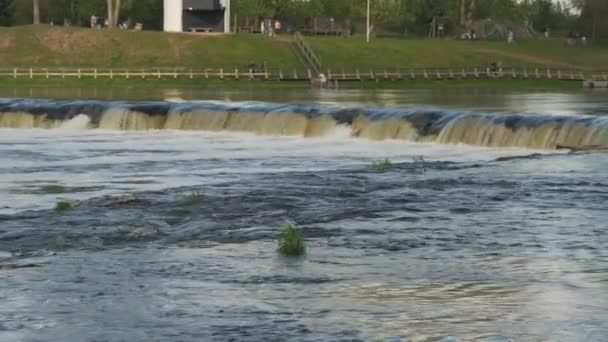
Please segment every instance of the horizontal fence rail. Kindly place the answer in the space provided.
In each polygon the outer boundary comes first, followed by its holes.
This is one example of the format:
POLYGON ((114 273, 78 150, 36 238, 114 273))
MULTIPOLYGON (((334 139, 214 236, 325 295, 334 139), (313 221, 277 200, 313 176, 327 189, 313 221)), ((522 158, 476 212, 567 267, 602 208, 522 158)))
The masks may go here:
MULTIPOLYGON (((116 79, 120 78, 128 79, 262 79, 280 81, 313 81, 318 80, 320 75, 316 71, 300 68, 271 68, 267 69, 259 68, 255 69, 241 68, 189 68, 181 67, 169 68, 165 67, 147 68, 20 68, 0 68, 0 77, 37 79, 44 78, 82 78, 98 79, 103 78, 116 79)), ((510 79, 565 80, 581 81, 585 80, 608 81, 608 71, 594 71, 575 69, 537 68, 501 68, 479 67, 464 67, 462 68, 417 68, 349 69, 328 69, 319 71, 329 81, 431 80, 474 79, 510 79)))

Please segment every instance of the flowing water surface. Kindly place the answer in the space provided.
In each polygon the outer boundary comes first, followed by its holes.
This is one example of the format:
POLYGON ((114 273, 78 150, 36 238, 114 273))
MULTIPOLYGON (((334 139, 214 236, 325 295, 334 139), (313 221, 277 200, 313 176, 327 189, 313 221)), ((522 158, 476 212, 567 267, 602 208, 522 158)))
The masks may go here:
POLYGON ((608 145, 608 96, 607 92, 535 93, 497 93, 486 91, 340 91, 206 92, 182 90, 155 91, 26 89, 0 89, 0 242, 0 341, 606 341, 608 330, 608 154, 558 151, 555 146, 608 145), (304 228, 308 250, 304 258, 284 258, 276 253, 276 238, 282 225, 289 220, 304 228), (54 210, 57 201, 74 202, 71 210, 54 210))

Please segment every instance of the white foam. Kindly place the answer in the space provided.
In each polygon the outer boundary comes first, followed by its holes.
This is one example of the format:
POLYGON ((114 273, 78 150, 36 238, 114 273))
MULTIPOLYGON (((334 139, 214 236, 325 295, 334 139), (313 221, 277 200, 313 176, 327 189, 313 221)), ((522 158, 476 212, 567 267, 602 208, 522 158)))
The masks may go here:
POLYGON ((59 128, 59 129, 64 130, 84 130, 88 128, 90 123, 90 119, 87 115, 81 114, 79 114, 71 119, 62 123, 59 128))

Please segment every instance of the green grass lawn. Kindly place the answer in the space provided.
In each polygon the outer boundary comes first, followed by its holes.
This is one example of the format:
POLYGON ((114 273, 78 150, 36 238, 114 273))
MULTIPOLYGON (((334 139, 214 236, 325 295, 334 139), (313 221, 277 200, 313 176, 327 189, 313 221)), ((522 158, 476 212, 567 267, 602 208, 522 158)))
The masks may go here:
POLYGON ((394 68, 455 67, 488 65, 494 62, 499 62, 504 66, 533 66, 557 68, 574 68, 579 67, 593 69, 608 69, 608 47, 593 47, 577 48, 563 47, 561 40, 543 40, 517 41, 512 46, 503 41, 469 41, 383 38, 373 39, 369 44, 365 42, 364 37, 356 36, 348 38, 322 37, 308 37, 307 40, 320 58, 324 68, 331 68, 335 69, 356 67, 361 68, 394 68))
MULTIPOLYGON (((251 63, 261 64, 265 62, 269 68, 282 68, 286 70, 303 67, 288 45, 289 38, 284 36, 279 39, 247 34, 210 36, 182 33, 168 33, 147 31, 139 32, 118 30, 58 27, 42 25, 0 28, 0 67, 191 67, 244 68, 251 63)), ((608 69, 608 45, 602 45, 579 48, 565 48, 560 40, 519 41, 510 46, 502 41, 465 41, 418 39, 378 38, 367 44, 360 35, 348 38, 332 37, 306 37, 321 59, 324 69, 363 69, 484 66, 494 62, 501 62, 504 67, 513 66, 566 68, 608 69)), ((212 89, 218 88, 231 89, 309 87, 307 82, 192 80, 149 80, 37 79, 21 79, 4 78, 1 82, 8 86, 45 86, 49 85, 162 87, 167 85, 212 89)), ((437 88, 466 87, 556 89, 580 89, 580 82, 497 80, 437 81, 405 81, 356 82, 340 84, 341 88, 437 88)))
POLYGON ((44 26, 26 26, 7 28, 0 28, 0 67, 49 67, 53 66, 76 67, 151 67, 156 66, 245 67, 251 63, 261 64, 266 62, 269 67, 289 67, 299 66, 299 61, 285 42, 267 37, 250 35, 228 35, 208 36, 185 33, 179 34, 148 31, 130 31, 118 30, 56 27, 44 26))

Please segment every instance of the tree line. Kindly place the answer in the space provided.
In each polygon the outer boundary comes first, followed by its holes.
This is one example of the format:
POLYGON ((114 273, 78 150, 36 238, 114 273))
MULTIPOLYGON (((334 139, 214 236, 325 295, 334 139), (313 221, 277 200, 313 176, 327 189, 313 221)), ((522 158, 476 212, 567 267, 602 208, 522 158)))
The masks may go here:
POLYGON ((163 0, 0 0, 0 26, 22 25, 40 23, 59 25, 90 26, 91 15, 106 19, 110 27, 115 27, 120 23, 126 21, 136 21, 144 24, 148 29, 157 30, 162 28, 163 0))
MULTIPOLYGON (((582 32, 591 37, 608 38, 608 0, 574 0, 567 2, 547 0, 371 0, 374 29, 380 33, 415 36, 427 35, 430 22, 438 18, 445 23, 448 34, 456 34, 470 29, 475 23, 487 21, 501 22, 510 25, 526 25, 541 33, 548 29, 554 32, 582 32)), ((88 26, 92 15, 107 18, 110 26, 115 26, 120 22, 127 21, 143 23, 146 29, 162 29, 163 5, 161 0, 0 0, 0 26, 31 24, 35 22, 88 26)), ((244 23, 247 19, 274 18, 281 19, 291 27, 297 28, 309 25, 313 18, 323 17, 350 21, 355 31, 362 31, 365 21, 367 0, 232 0, 232 11, 236 19, 235 24, 244 23)))

